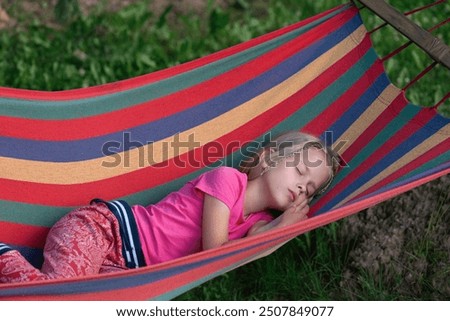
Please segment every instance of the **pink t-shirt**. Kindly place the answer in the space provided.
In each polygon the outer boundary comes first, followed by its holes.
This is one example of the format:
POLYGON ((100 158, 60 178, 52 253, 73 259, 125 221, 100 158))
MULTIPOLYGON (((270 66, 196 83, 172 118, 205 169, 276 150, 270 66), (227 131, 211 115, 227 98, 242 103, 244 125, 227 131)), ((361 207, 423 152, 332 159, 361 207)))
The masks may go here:
POLYGON ((229 241, 244 237, 252 226, 260 220, 270 221, 273 217, 267 212, 261 212, 253 213, 244 218, 243 213, 244 200, 247 183, 247 175, 231 167, 219 167, 203 174, 186 184, 178 191, 171 193, 158 203, 146 207, 138 205, 132 207, 138 227, 142 248, 147 265, 159 263, 194 253, 202 250, 202 219, 204 192, 220 200, 227 205, 230 210, 229 229, 229 241))

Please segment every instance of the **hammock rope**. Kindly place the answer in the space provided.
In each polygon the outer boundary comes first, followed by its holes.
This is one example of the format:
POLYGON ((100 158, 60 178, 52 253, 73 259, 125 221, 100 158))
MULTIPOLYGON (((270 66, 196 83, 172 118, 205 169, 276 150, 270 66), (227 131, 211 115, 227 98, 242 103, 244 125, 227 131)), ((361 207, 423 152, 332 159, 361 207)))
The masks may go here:
POLYGON ((236 167, 253 146, 249 142, 263 142, 269 133, 274 135, 291 130, 301 130, 321 137, 339 153, 345 163, 329 190, 312 204, 310 220, 243 239, 235 243, 152 266, 115 273, 69 279, 0 285, 0 300, 164 300, 173 298, 213 278, 262 256, 301 234, 358 212, 439 177, 450 173, 450 121, 431 109, 414 105, 405 98, 404 91, 391 84, 374 49, 356 6, 347 3, 289 26, 197 60, 154 73, 101 86, 58 92, 32 91, 0 87, 0 226, 2 241, 18 249, 37 266, 42 262, 42 247, 49 228, 72 208, 87 204, 92 198, 113 199, 121 198, 132 204, 148 204, 154 202, 210 168, 223 165, 236 167), (175 141, 188 142, 191 136, 200 144, 184 150, 165 152, 165 148, 175 141), (104 153, 104 144, 119 141, 123 144, 104 153), (118 159, 128 166, 105 166, 118 159), (151 161, 141 162, 144 155, 155 156, 151 161), (226 147, 217 152, 216 146, 226 147))
POLYGON ((430 56, 433 60, 437 61, 449 69, 450 69, 450 48, 442 41, 438 38, 434 36, 428 31, 422 28, 406 17, 401 13, 384 1, 357 0, 359 1, 402 34, 412 41, 430 56))
POLYGON ((439 101, 431 108, 437 109, 440 106, 445 102, 450 99, 450 92, 448 93, 439 101))
POLYGON ((407 84, 403 87, 404 92, 427 74, 438 64, 436 61, 434 61, 429 65, 417 75, 407 84))
MULTIPOLYGON (((381 59, 383 62, 388 60, 395 56, 407 48, 412 44, 413 44, 413 41, 409 40, 404 44, 383 57, 381 59)), ((450 18, 449 18, 445 20, 428 29, 429 33, 430 32, 434 31, 440 28, 450 22, 450 18)))
MULTIPOLYGON (((409 39, 407 42, 392 51, 380 59, 383 63, 402 52, 412 44, 417 44, 417 42, 412 40, 413 39, 406 30, 412 29, 405 24, 393 24, 389 21, 386 21, 387 17, 391 15, 395 16, 396 12, 388 5, 381 1, 378 4, 369 6, 370 8, 363 4, 364 9, 370 9, 383 19, 385 20, 385 22, 369 31, 367 33, 372 34, 384 27, 390 24, 409 39)), ((423 49, 434 61, 425 68, 403 87, 403 91, 406 91, 426 75, 438 64, 440 64, 450 70, 449 60, 450 48, 444 44, 439 42, 436 47, 440 47, 440 50, 434 50, 435 52, 439 52, 439 54, 434 54, 432 50, 419 45, 419 48, 423 49), (440 57, 448 57, 441 59, 436 59, 437 55, 440 57)), ((413 9, 402 14, 406 17, 411 15, 448 2, 445 0, 439 0, 432 3, 419 7, 413 9)), ((450 17, 429 28, 426 31, 430 33, 438 29, 447 24, 450 20, 450 17)), ((449 93, 447 94, 433 106, 430 108, 436 108, 444 103, 449 93)), ((434 44, 438 40, 436 37, 434 42, 429 39, 427 40, 430 45, 434 44)), ((415 26, 415 30, 423 30, 419 27, 415 26)), ((424 38, 426 35, 422 35, 424 38)))

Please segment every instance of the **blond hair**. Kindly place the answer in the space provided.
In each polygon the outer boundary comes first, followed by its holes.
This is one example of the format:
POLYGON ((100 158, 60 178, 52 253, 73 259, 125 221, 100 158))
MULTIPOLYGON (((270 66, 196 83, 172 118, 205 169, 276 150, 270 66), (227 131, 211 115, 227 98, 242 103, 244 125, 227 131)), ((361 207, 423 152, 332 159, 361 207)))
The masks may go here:
POLYGON ((328 180, 323 185, 318 188, 317 194, 323 193, 330 185, 339 168, 340 158, 338 154, 330 147, 325 144, 321 139, 306 133, 295 131, 289 131, 272 139, 247 159, 241 162, 240 167, 240 171, 247 174, 249 180, 253 179, 261 174, 261 156, 264 152, 264 159, 269 167, 274 167, 281 159, 289 157, 306 150, 310 148, 315 148, 324 151, 326 158, 326 163, 330 169, 330 175, 328 180))

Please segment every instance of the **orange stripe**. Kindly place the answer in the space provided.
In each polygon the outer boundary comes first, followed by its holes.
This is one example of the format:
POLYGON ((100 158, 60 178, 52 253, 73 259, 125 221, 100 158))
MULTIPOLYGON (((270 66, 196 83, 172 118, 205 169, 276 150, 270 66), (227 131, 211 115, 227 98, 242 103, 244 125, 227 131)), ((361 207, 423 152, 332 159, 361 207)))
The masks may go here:
MULTIPOLYGON (((165 146, 170 146, 173 141, 173 136, 154 143, 119 154, 120 158, 130 160, 129 166, 118 166, 111 168, 105 167, 104 163, 112 162, 110 156, 79 162, 66 162, 62 163, 33 161, 0 157, 0 167, 5 169, 1 174, 0 178, 21 181, 50 184, 79 184, 102 180, 132 172, 143 168, 141 163, 148 167, 175 157, 189 150, 180 150, 177 155, 170 147, 168 153, 164 150, 165 146), (155 159, 144 160, 139 155, 152 155, 155 159), (161 156, 167 156, 166 160, 161 156)), ((195 133, 195 140, 202 146, 244 125, 255 117, 274 107, 300 90, 310 83, 355 47, 364 39, 365 29, 362 25, 347 38, 288 79, 276 86, 251 100, 216 118, 179 134, 180 141, 189 141, 189 136, 195 133)))

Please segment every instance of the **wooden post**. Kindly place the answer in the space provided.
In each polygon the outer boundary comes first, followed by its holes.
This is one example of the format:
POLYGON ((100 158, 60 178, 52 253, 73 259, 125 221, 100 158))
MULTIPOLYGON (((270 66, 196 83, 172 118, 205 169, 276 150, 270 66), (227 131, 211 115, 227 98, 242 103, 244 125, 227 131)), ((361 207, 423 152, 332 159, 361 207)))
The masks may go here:
POLYGON ((382 0, 357 0, 360 2, 401 33, 416 44, 436 61, 449 69, 450 69, 450 47, 444 43, 444 42, 416 24, 394 8, 382 0))

